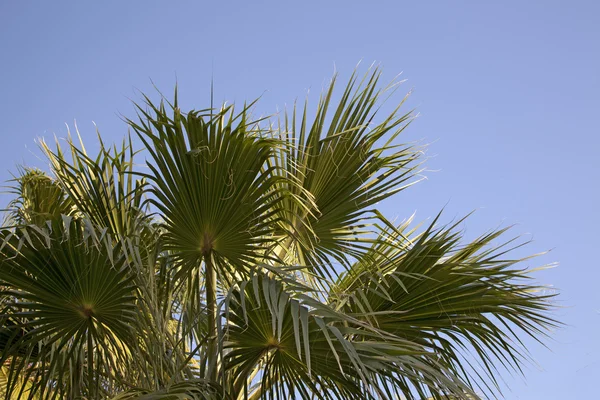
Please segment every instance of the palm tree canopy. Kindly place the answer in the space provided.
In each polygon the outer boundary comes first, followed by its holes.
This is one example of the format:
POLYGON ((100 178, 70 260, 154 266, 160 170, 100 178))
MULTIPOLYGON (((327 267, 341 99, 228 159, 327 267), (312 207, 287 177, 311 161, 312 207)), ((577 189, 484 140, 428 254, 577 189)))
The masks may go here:
POLYGON ((69 136, 65 145, 40 144, 50 164, 50 173, 22 168, 12 187, 13 198, 0 233, 0 392, 5 398, 50 399, 245 399, 274 398, 363 399, 478 398, 500 394, 499 373, 518 372, 528 356, 520 339, 525 335, 541 341, 557 323, 551 315, 553 293, 531 281, 531 273, 510 254, 524 243, 506 238, 506 229, 491 231, 469 242, 464 239, 458 223, 443 225, 439 214, 431 224, 391 223, 376 208, 379 202, 400 192, 420 179, 422 147, 397 143, 398 137, 412 120, 413 112, 402 112, 403 99, 389 114, 380 116, 382 102, 398 88, 398 81, 382 87, 378 68, 360 77, 355 73, 338 97, 334 78, 317 105, 314 119, 308 116, 308 103, 274 118, 253 119, 252 104, 182 112, 177 97, 155 103, 147 97, 137 106, 138 118, 126 120, 143 147, 139 156, 130 137, 119 146, 106 146, 101 139, 98 154, 90 154, 69 136), (145 155, 145 166, 133 161, 145 155))

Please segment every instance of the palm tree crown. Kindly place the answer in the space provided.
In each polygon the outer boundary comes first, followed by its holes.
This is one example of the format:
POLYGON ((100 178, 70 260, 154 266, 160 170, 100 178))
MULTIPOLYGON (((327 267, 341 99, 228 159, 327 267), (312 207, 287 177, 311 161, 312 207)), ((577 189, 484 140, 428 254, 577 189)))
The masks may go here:
POLYGON ((440 225, 439 216, 428 226, 414 225, 410 219, 399 224, 390 223, 375 206, 414 183, 419 176, 422 149, 395 141, 412 120, 412 113, 401 113, 399 104, 389 115, 379 117, 381 100, 398 85, 379 86, 380 70, 372 69, 361 79, 354 75, 334 103, 335 78, 320 98, 314 119, 309 117, 307 104, 273 119, 253 120, 250 105, 182 112, 176 97, 154 104, 147 96, 137 108, 139 118, 126 121, 142 143, 147 166, 137 167, 131 138, 116 147, 102 143, 95 156, 69 137, 64 148, 40 143, 50 163, 51 174, 24 168, 13 184, 14 199, 9 205, 1 235, 0 264, 0 391, 6 399, 237 399, 282 398, 357 399, 478 398, 499 393, 498 373, 503 369, 518 372, 527 356, 518 338, 525 333, 539 341, 556 323, 549 314, 552 294, 530 282, 530 275, 509 252, 520 245, 504 238, 505 229, 492 231, 466 243, 457 225, 440 225))

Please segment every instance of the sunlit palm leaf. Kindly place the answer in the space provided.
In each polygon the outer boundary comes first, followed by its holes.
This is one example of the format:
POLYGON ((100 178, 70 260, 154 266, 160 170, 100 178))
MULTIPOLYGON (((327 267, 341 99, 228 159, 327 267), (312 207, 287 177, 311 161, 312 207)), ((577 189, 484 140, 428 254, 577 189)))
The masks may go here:
POLYGON ((257 260, 267 256, 264 250, 272 242, 273 222, 285 194, 276 184, 282 177, 274 172, 275 167, 265 169, 266 163, 279 143, 273 139, 263 137, 257 123, 248 120, 247 107, 239 115, 235 115, 233 107, 227 107, 217 113, 210 111, 192 111, 184 116, 175 103, 170 117, 164 104, 155 107, 148 99, 147 104, 152 110, 152 115, 140 108, 142 117, 138 123, 130 122, 149 151, 152 160, 147 164, 152 172, 148 177, 153 183, 151 202, 160 210, 166 229, 166 247, 187 265, 198 266, 203 257, 210 255, 222 272, 242 272, 253 268, 257 260))
MULTIPOLYGON (((19 393, 22 393, 22 397, 28 397, 32 388, 32 383, 24 378, 18 379, 14 385, 21 387, 11 396, 7 396, 6 392, 9 387, 9 376, 12 374, 7 366, 0 366, 0 397, 5 398, 8 400, 19 400, 19 393)), ((33 396, 33 399, 39 399, 39 396, 33 396)))
POLYGON ((214 400, 221 399, 225 400, 230 398, 228 396, 224 396, 220 387, 204 380, 192 380, 173 385, 168 388, 153 392, 149 392, 144 390, 132 390, 112 398, 112 400, 200 400, 214 400))
POLYGON ((100 137, 100 148, 96 157, 89 156, 80 138, 80 148, 68 136, 67 145, 71 159, 66 157, 58 141, 56 141, 56 150, 52 150, 43 140, 40 145, 51 164, 53 172, 71 203, 75 205, 77 211, 91 221, 95 226, 105 228, 113 235, 136 235, 141 233, 142 225, 146 216, 141 208, 143 193, 144 180, 137 180, 133 173, 133 161, 134 153, 131 141, 123 141, 121 148, 106 148, 100 137))
POLYGON ((445 365, 436 361, 437 357, 419 344, 404 340, 368 326, 353 318, 339 313, 303 294, 285 291, 279 281, 265 277, 255 276, 250 281, 241 282, 239 291, 232 291, 227 303, 226 316, 228 323, 225 329, 225 369, 233 373, 234 394, 249 392, 250 398, 275 396, 281 398, 294 393, 306 398, 336 399, 341 398, 393 398, 392 393, 407 382, 415 381, 424 386, 423 393, 434 388, 442 393, 469 394, 469 389, 445 371, 445 365), (386 384, 397 389, 387 389, 386 384))
MULTIPOLYGON (((317 269, 334 261, 347 266, 348 256, 359 257, 368 246, 368 239, 370 219, 374 216, 370 207, 403 189, 417 173, 417 159, 422 151, 410 146, 401 146, 391 143, 411 121, 411 113, 400 114, 400 105, 380 123, 375 123, 374 119, 387 91, 393 91, 398 82, 394 82, 387 87, 379 88, 380 71, 374 68, 360 82, 354 74, 346 87, 337 105, 331 105, 336 81, 335 76, 317 106, 317 114, 313 122, 309 121, 306 104, 301 116, 295 107, 291 120, 286 116, 279 126, 279 133, 295 151, 281 157, 280 163, 286 166, 287 171, 300 181, 304 191, 314 197, 315 207, 312 214, 296 210, 292 229, 296 234, 294 242, 300 263, 317 269)), ((294 205, 290 205, 286 210, 293 210, 294 205)), ((297 196, 304 195, 298 191, 297 196)))
POLYGON ((20 176, 14 179, 15 184, 11 187, 9 192, 15 197, 9 204, 8 209, 6 225, 34 224, 38 226, 44 226, 46 221, 59 218, 63 214, 69 214, 72 209, 72 202, 66 196, 64 192, 58 183, 40 170, 24 168, 20 170, 20 176))
POLYGON ((518 372, 525 355, 524 349, 519 348, 518 330, 537 338, 543 337, 556 323, 548 316, 549 300, 555 294, 546 289, 526 282, 531 279, 525 270, 514 266, 522 260, 505 257, 510 250, 509 243, 499 246, 492 245, 506 230, 494 231, 466 244, 462 243, 461 234, 452 227, 436 227, 432 224, 421 234, 408 241, 403 228, 389 230, 381 236, 379 242, 369 254, 355 264, 332 289, 330 302, 338 309, 372 324, 382 330, 422 345, 438 353, 453 369, 457 375, 487 391, 493 390, 486 382, 496 384, 500 366, 518 372), (470 354, 475 355, 482 367, 466 368, 470 354))

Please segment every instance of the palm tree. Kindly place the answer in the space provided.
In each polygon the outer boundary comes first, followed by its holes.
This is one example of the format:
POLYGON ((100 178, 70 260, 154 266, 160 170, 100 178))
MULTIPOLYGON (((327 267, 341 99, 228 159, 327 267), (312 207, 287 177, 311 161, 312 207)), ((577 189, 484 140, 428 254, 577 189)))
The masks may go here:
POLYGON ((443 226, 439 216, 430 224, 390 223, 375 206, 414 183, 419 177, 422 148, 397 144, 396 139, 412 120, 412 113, 400 113, 400 104, 388 115, 379 119, 380 101, 398 85, 379 86, 380 71, 374 68, 360 80, 355 74, 334 103, 335 77, 319 101, 314 118, 309 118, 306 104, 276 118, 257 120, 250 115, 254 102, 237 111, 232 105, 182 113, 176 98, 155 104, 146 95, 135 120, 126 121, 143 144, 146 166, 137 166, 131 137, 118 146, 106 146, 102 141, 95 156, 69 136, 65 148, 41 143, 52 173, 22 168, 13 185, 14 200, 10 203, 1 233, 0 266, 0 366, 3 396, 8 399, 237 399, 282 398, 357 399, 478 398, 499 393, 498 373, 505 369, 518 372, 527 356, 520 339, 524 333, 540 341, 556 323, 550 316, 552 294, 535 284, 509 251, 521 245, 504 238, 505 230, 491 231, 470 242, 463 240, 458 222, 443 226))

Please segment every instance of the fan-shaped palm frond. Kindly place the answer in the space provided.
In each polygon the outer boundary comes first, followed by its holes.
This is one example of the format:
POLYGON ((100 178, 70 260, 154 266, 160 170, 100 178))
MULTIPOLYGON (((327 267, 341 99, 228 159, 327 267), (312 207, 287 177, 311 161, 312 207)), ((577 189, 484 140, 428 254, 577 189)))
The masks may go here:
POLYGON ((448 227, 435 227, 436 219, 424 232, 409 239, 408 224, 395 228, 391 227, 382 233, 379 240, 365 257, 354 264, 331 289, 329 303, 337 309, 369 323, 386 332, 422 345, 437 353, 453 368, 453 372, 470 382, 474 376, 481 390, 491 391, 488 381, 496 385, 500 366, 518 371, 524 356, 516 330, 538 338, 544 336, 546 329, 557 325, 545 312, 549 300, 554 294, 537 285, 528 284, 527 270, 513 267, 522 260, 504 257, 513 249, 509 247, 513 240, 499 246, 492 245, 507 229, 493 231, 465 245, 455 225, 448 227), (470 351, 482 364, 466 371, 465 367, 469 361, 465 356, 470 351))
POLYGON ((471 390, 446 370, 446 365, 439 363, 437 355, 419 344, 387 333, 346 314, 340 313, 297 290, 287 291, 279 281, 265 276, 254 276, 251 280, 242 282, 237 290, 233 290, 227 300, 224 352, 225 370, 232 373, 234 393, 249 393, 249 398, 268 397, 283 397, 285 393, 298 393, 304 398, 314 397, 325 399, 350 398, 384 398, 392 392, 403 393, 396 388, 408 388, 406 382, 418 382, 422 390, 433 389, 449 394, 467 395, 471 390))
POLYGON ((168 116, 165 105, 155 106, 148 100, 147 104, 152 110, 154 116, 139 107, 142 117, 138 123, 130 122, 149 151, 152 161, 147 164, 153 173, 147 176, 153 185, 149 192, 154 196, 150 200, 160 211, 164 220, 166 246, 186 265, 197 267, 202 260, 212 259, 224 279, 231 273, 248 272, 261 260, 269 256, 265 251, 273 240, 273 220, 286 194, 275 184, 282 178, 274 173, 275 167, 265 169, 266 161, 271 157, 275 147, 280 145, 276 140, 266 137, 256 121, 250 121, 247 106, 238 116, 231 105, 214 114, 212 110, 192 111, 184 116, 175 104, 172 109, 173 116, 168 116))
MULTIPOLYGON (((310 194, 315 204, 313 214, 296 210, 292 218, 294 222, 291 229, 295 234, 295 240, 290 243, 294 246, 301 264, 315 268, 328 266, 333 260, 347 266, 348 256, 359 258, 369 245, 369 235, 374 231, 368 227, 376 215, 370 207, 403 189, 410 184, 418 171, 418 159, 422 151, 415 147, 395 144, 394 140, 412 120, 411 112, 400 114, 400 105, 379 124, 374 121, 384 96, 395 89, 399 82, 393 82, 385 88, 379 88, 380 71, 375 69, 367 73, 361 81, 354 74, 345 89, 337 106, 331 105, 336 82, 334 78, 318 104, 316 116, 313 122, 309 121, 306 104, 301 115, 295 107, 290 120, 287 115, 281 124, 279 133, 294 151, 284 153, 280 162, 302 185, 295 193, 301 197, 306 193, 310 194), (330 107, 334 111, 329 115, 330 107)), ((285 210, 295 209, 291 203, 285 210)))
POLYGON ((134 287, 126 259, 118 246, 114 246, 109 238, 84 221, 66 218, 52 222, 51 229, 27 225, 14 231, 2 230, 2 261, 0 265, 0 280, 9 288, 4 292, 13 296, 14 300, 10 305, 13 312, 3 315, 3 319, 10 319, 23 327, 24 335, 15 335, 9 339, 0 358, 0 363, 10 362, 10 371, 8 375, 7 396, 13 395, 21 380, 32 380, 29 398, 37 394, 45 398, 52 398, 57 395, 70 396, 84 389, 91 396, 101 390, 97 385, 98 376, 115 368, 112 362, 126 362, 128 344, 132 341, 136 323, 134 287), (51 381, 65 384, 50 385, 51 381))
POLYGON ((215 355, 217 282, 227 282, 251 271, 263 260, 273 258, 265 250, 272 246, 276 217, 286 194, 277 183, 284 178, 275 173, 276 167, 264 167, 278 144, 274 139, 264 137, 257 122, 249 120, 247 106, 236 116, 233 107, 226 107, 216 114, 211 110, 182 114, 175 103, 172 109, 173 115, 168 117, 165 105, 155 106, 147 98, 147 106, 151 108, 153 115, 139 107, 141 115, 139 124, 129 121, 149 151, 152 161, 148 165, 153 174, 147 176, 152 183, 150 202, 158 208, 164 221, 164 237, 165 247, 183 268, 182 273, 194 275, 194 271, 204 262, 209 341, 208 377, 212 380, 216 369, 215 355))

